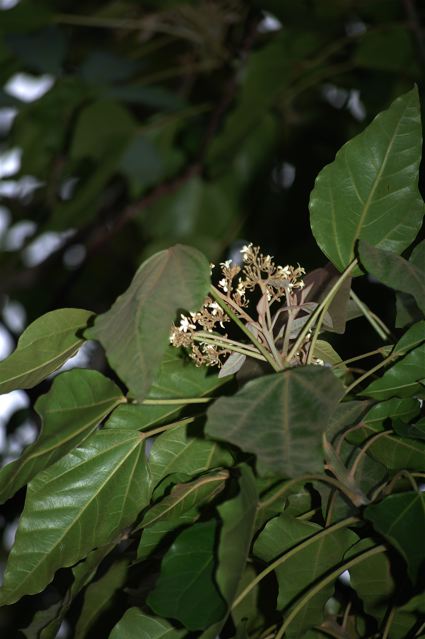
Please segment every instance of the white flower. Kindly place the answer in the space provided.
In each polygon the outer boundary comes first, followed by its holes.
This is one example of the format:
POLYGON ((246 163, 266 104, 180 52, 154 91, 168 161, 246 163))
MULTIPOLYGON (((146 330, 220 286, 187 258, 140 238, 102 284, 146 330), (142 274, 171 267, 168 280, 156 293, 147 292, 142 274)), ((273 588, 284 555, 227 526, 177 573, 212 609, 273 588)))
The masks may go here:
POLYGON ((211 309, 211 314, 214 316, 216 316, 221 308, 217 302, 214 301, 209 304, 209 308, 211 309))
POLYGON ((240 251, 240 252, 243 256, 243 258, 245 261, 249 258, 247 257, 252 254, 252 243, 247 244, 249 245, 244 245, 240 251))
POLYGON ((192 323, 190 322, 189 318, 182 314, 181 315, 180 325, 178 331, 187 333, 189 329, 194 329, 197 327, 192 323))
POLYGON ((226 279, 224 278, 223 278, 218 282, 218 286, 226 293, 228 292, 228 288, 226 279))
POLYGON ((220 263, 220 266, 224 268, 230 268, 232 263, 232 260, 230 259, 224 262, 220 263))

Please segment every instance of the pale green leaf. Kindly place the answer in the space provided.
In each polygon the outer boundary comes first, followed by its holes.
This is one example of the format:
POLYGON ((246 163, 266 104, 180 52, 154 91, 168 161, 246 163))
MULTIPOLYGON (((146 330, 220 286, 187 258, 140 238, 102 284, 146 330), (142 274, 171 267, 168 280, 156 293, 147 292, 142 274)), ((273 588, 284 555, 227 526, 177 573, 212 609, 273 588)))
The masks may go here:
POLYGON ((324 168, 317 178, 310 200, 311 228, 320 248, 341 272, 355 257, 355 247, 358 239, 363 239, 380 248, 399 253, 409 246, 418 233, 424 212, 424 205, 418 189, 418 179, 422 137, 418 92, 416 87, 394 101, 388 110, 380 113, 363 132, 345 144, 337 154, 334 162, 324 168))
POLYGON ((21 457, 0 469, 0 503, 4 502, 38 473, 57 461, 91 434, 105 416, 124 399, 120 390, 113 382, 96 371, 81 369, 74 369, 56 377, 49 392, 38 399, 34 407, 42 419, 42 428, 37 441, 26 449, 21 457))
POLYGON ((154 255, 141 265, 126 292, 118 298, 109 311, 98 317, 89 335, 100 341, 105 349, 108 361, 128 387, 131 395, 142 401, 146 396, 166 350, 172 323, 179 308, 194 312, 200 308, 208 292, 210 281, 210 267, 205 257, 195 249, 181 245, 177 245, 154 255))
POLYGON ((66 308, 49 312, 39 318, 27 327, 20 337, 15 351, 7 358, 0 363, 0 394, 6 393, 16 389, 23 389, 30 388, 38 384, 75 354, 83 342, 82 332, 93 314, 87 310, 66 308))
POLYGON ((147 505, 146 484, 146 470, 144 462, 144 451, 139 434, 132 431, 116 431, 108 430, 95 433, 77 448, 34 478, 28 486, 26 501, 17 531, 15 543, 10 554, 0 595, 1 604, 12 604, 25 594, 34 594, 41 591, 51 581, 57 569, 72 565, 84 557, 94 548, 119 538, 120 532, 134 520, 138 513, 147 505))

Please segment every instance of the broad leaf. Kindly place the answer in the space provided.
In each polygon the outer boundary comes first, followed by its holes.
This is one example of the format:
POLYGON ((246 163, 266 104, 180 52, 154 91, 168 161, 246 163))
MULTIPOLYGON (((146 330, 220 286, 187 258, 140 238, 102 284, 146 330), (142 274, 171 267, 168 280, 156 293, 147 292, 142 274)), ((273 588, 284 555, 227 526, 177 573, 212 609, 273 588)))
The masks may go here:
POLYGON ((410 492, 390 495, 378 503, 368 506, 365 511, 365 517, 370 520, 377 531, 401 552, 407 563, 409 576, 414 583, 421 573, 425 559, 425 494, 420 492, 410 492))
POLYGON ((395 363, 392 367, 387 370, 381 378, 371 383, 361 394, 380 400, 394 397, 409 397, 421 390, 421 383, 425 378, 424 362, 425 360, 425 340, 422 345, 412 350, 404 357, 395 363))
POLYGON ((407 293, 413 296, 419 308, 425 313, 425 263, 423 269, 416 266, 402 257, 392 252, 374 247, 363 241, 359 241, 359 255, 362 264, 368 272, 376 278, 383 284, 393 289, 407 293))
POLYGON ((38 473, 57 461, 91 434, 105 416, 124 399, 120 390, 113 382, 96 371, 75 368, 56 377, 49 392, 38 399, 34 406, 42 420, 42 429, 37 441, 26 449, 21 457, 0 470, 0 503, 4 502, 38 473))
POLYGON ((108 361, 128 387, 131 395, 140 401, 145 398, 167 347, 170 329, 178 309, 199 310, 208 292, 210 278, 208 261, 196 250, 179 244, 172 248, 156 254, 143 263, 137 272, 126 292, 118 298, 109 311, 98 317, 89 335, 100 341, 105 349, 108 361))
POLYGON ((180 533, 166 554, 161 564, 161 572, 154 589, 147 598, 147 603, 156 614, 178 620, 189 630, 198 630, 203 629, 222 618, 226 610, 226 605, 218 590, 214 579, 215 565, 215 544, 217 533, 217 523, 214 519, 201 523, 197 523, 180 533))
POLYGON ((381 623, 387 612, 389 601, 395 589, 395 585, 394 580, 391 574, 391 565, 387 555, 383 553, 369 558, 367 562, 362 562, 354 566, 350 570, 350 585, 354 589, 361 600, 365 611, 381 623))
POLYGON ((343 393, 342 385, 329 369, 319 366, 307 366, 285 370, 281 373, 264 376, 249 382, 232 397, 222 397, 215 402, 208 411, 206 431, 209 436, 237 445, 245 451, 256 454, 259 473, 263 475, 294 476, 299 473, 319 471, 322 467, 322 434, 328 426, 329 419, 343 393))
POLYGON ((183 629, 176 629, 166 620, 145 614, 138 608, 133 607, 127 610, 121 620, 117 623, 109 636, 109 639, 146 639, 181 639, 187 632, 183 629))
POLYGON ((7 358, 0 363, 0 394, 9 392, 15 389, 22 389, 31 388, 39 383, 73 356, 84 341, 82 333, 93 313, 85 310, 68 308, 52 311, 40 317, 27 327, 20 337, 15 351, 7 358))
POLYGON ((353 259, 357 239, 363 239, 377 247, 399 253, 409 246, 418 233, 424 212, 424 205, 418 189, 418 174, 421 155, 421 126, 418 93, 416 88, 395 100, 388 110, 380 113, 363 132, 345 144, 337 154, 334 162, 323 169, 317 178, 310 200, 310 215, 312 231, 321 249, 341 272, 353 259))
MULTIPOLYGON (((282 556, 282 564, 275 569, 279 587, 277 605, 279 609, 288 612, 307 588, 342 561, 345 553, 357 541, 357 536, 348 529, 331 530, 321 535, 325 530, 316 524, 299 520, 284 513, 268 522, 254 544, 254 554, 268 563, 282 556), (284 553, 294 549, 285 560, 284 553), (308 538, 311 542, 303 544, 308 538)), ((322 622, 324 605, 333 592, 334 584, 325 587, 306 604, 295 618, 287 632, 287 637, 300 637, 306 629, 322 622)))
POLYGON ((101 431, 94 434, 76 449, 35 477, 29 485, 24 509, 17 532, 15 543, 10 554, 0 595, 1 604, 12 604, 25 594, 33 594, 41 591, 52 579, 56 570, 62 567, 70 566, 86 556, 92 549, 116 539, 124 527, 128 526, 147 503, 144 458, 144 453, 139 434, 131 431, 101 431))

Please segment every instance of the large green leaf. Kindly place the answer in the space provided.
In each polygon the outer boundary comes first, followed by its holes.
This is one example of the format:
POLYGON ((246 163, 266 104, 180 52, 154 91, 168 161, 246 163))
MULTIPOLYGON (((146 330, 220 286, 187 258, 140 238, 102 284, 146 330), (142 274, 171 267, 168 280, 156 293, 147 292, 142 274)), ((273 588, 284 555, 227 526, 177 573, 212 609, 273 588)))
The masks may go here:
POLYGON ((425 371, 424 367, 425 357, 425 340, 424 343, 411 351, 386 371, 382 377, 368 385, 362 394, 378 400, 381 400, 393 397, 409 397, 421 390, 421 386, 420 382, 425 379, 425 371))
POLYGON ((187 632, 183 629, 176 629, 166 620, 147 615, 137 608, 129 608, 120 621, 116 624, 109 637, 109 639, 146 639, 181 639, 187 632))
POLYGON ((125 582, 128 569, 129 559, 121 559, 114 562, 106 572, 88 586, 84 594, 84 602, 75 628, 74 639, 81 639, 92 636, 89 634, 93 625, 104 610, 111 606, 113 597, 117 590, 122 587, 125 582))
MULTIPOLYGON (((345 552, 357 541, 357 536, 348 529, 329 530, 325 533, 325 529, 314 523, 302 521, 284 513, 267 523, 254 545, 254 554, 267 562, 273 561, 292 549, 295 549, 275 570, 279 588, 277 605, 279 609, 288 612, 307 588, 312 585, 343 560, 345 552), (301 544, 309 538, 311 543, 301 544)), ((287 632, 287 637, 301 637, 303 631, 322 621, 324 605, 333 592, 334 584, 325 587, 306 604, 295 618, 287 632)))
POLYGON ((210 441, 204 438, 196 425, 181 425, 173 428, 163 433, 156 438, 150 451, 149 460, 149 472, 151 489, 155 488, 164 478, 175 473, 186 476, 190 478, 217 466, 228 466, 232 464, 232 457, 229 452, 215 442, 210 441))
POLYGON ((323 169, 317 178, 310 200, 311 228, 320 248, 339 270, 343 270, 353 259, 357 240, 361 238, 380 248, 400 253, 411 244, 419 230, 424 212, 424 205, 418 190, 418 174, 421 155, 421 125, 418 92, 416 87, 394 101, 388 110, 380 113, 363 132, 345 144, 337 154, 334 162, 323 169))
POLYGON ((118 298, 109 311, 97 318, 90 335, 101 342, 105 349, 109 362, 127 385, 131 394, 138 400, 144 399, 150 387, 155 373, 159 367, 167 346, 171 325, 178 309, 196 310, 200 308, 208 292, 210 279, 208 262, 204 256, 196 250, 182 245, 176 245, 149 258, 138 270, 126 292, 118 298))
POLYGON ((226 605, 218 590, 214 579, 215 565, 215 545, 217 533, 217 520, 211 520, 197 523, 180 533, 166 554, 161 564, 161 572, 154 589, 149 595, 147 599, 148 604, 156 614, 178 620, 189 630, 196 630, 203 629, 222 618, 226 610, 226 605))
POLYGON ((286 370, 281 373, 264 376, 249 382, 232 397, 223 397, 217 400, 208 411, 206 431, 211 437, 230 442, 249 452, 256 453, 259 473, 263 475, 272 474, 290 477, 303 472, 314 472, 322 469, 322 433, 326 430, 330 417, 343 393, 342 385, 329 369, 319 366, 306 366, 286 370))
POLYGON ((409 575, 414 583, 421 573, 425 559, 425 495, 421 492, 410 492, 390 495, 378 503, 368 506, 365 511, 365 517, 372 522, 375 529, 402 553, 407 563, 409 575))
POLYGON ((62 567, 70 566, 86 556, 92 549, 118 538, 120 531, 134 520, 140 510, 146 506, 146 468, 144 464, 144 451, 139 434, 132 431, 109 431, 97 432, 74 450, 34 478, 29 485, 24 509, 16 535, 16 540, 10 554, 0 595, 1 604, 12 604, 25 594, 33 594, 41 591, 52 579, 56 570, 62 567))
POLYGON ((391 564, 386 554, 379 554, 369 558, 367 562, 362 562, 350 568, 350 585, 354 589, 361 600, 364 608, 367 613, 372 615, 380 624, 387 612, 389 601, 395 589, 395 584, 391 572, 391 564))
POLYGON ((124 399, 120 390, 113 382, 96 371, 75 368, 56 377, 49 392, 38 399, 35 406, 42 420, 42 430, 36 442, 27 448, 21 457, 0 470, 0 503, 4 502, 38 473, 58 460, 91 434, 105 416, 124 399))
POLYGON ((84 340, 81 334, 93 314, 87 310, 69 308, 52 311, 40 317, 27 327, 20 337, 15 351, 7 358, 0 363, 0 393, 6 393, 18 388, 24 389, 33 387, 58 368, 77 352, 84 340))
POLYGON ((199 515, 199 507, 212 499, 223 490, 228 474, 225 470, 204 475, 197 479, 187 483, 176 484, 168 495, 167 495, 147 511, 138 527, 144 529, 137 553, 139 559, 145 559, 167 534, 181 525, 193 522, 199 515))
POLYGON ((410 294, 414 297, 417 304, 424 314, 425 312, 425 263, 422 269, 402 257, 392 252, 374 247, 363 241, 359 241, 359 254, 361 262, 365 269, 382 283, 390 288, 410 294))

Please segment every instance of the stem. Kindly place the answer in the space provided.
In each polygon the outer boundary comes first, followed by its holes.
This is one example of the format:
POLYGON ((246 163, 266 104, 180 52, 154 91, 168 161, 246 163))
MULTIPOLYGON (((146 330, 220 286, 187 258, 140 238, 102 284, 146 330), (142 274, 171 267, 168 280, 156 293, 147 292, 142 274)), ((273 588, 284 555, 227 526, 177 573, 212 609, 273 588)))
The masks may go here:
POLYGON ((394 605, 390 610, 390 611, 385 622, 385 624, 382 631, 382 639, 388 639, 390 630, 395 614, 396 610, 396 608, 394 605))
POLYGON ((232 611, 239 604, 259 582, 269 574, 299 552, 303 550, 310 545, 341 528, 350 526, 360 520, 356 517, 349 517, 327 528, 326 528, 311 536, 275 560, 270 564, 251 581, 237 597, 233 602, 231 607, 232 611))
POLYGON ((363 382, 363 381, 389 363, 394 359, 394 355, 393 355, 386 358, 371 369, 367 371, 353 382, 351 385, 346 388, 344 395, 345 396, 351 392, 355 387, 363 382))
POLYGON ((292 622, 306 604, 325 587, 336 579, 345 571, 357 564, 379 553, 386 551, 386 547, 383 545, 378 545, 356 556, 341 566, 334 570, 311 588, 306 593, 293 608, 286 618, 284 622, 275 637, 275 639, 281 639, 292 622))
MULTIPOLYGON (((289 361, 293 359, 303 342, 310 329, 314 324, 316 320, 321 314, 323 309, 327 309, 328 306, 341 286, 357 265, 357 259, 354 259, 347 267, 320 303, 313 312, 301 331, 291 349, 286 359, 289 361)), ((319 331, 320 329, 320 323, 319 325, 319 331)))
POLYGON ((250 340, 270 365, 271 365, 275 372, 279 372, 281 369, 281 364, 278 363, 249 330, 237 316, 229 306, 223 299, 219 291, 212 285, 210 291, 214 299, 231 319, 243 332, 250 340))
POLYGON ((146 399, 141 402, 142 405, 181 405, 190 404, 207 403, 215 399, 211 397, 203 397, 195 398, 191 398, 159 399, 146 399))
POLYGON ((349 478, 354 481, 355 474, 361 461, 363 457, 366 452, 375 441, 381 437, 387 435, 392 431, 387 430, 381 431, 372 436, 360 450, 351 467, 349 473, 349 478))
POLYGON ((337 363, 332 366, 335 368, 340 366, 344 366, 347 364, 367 358, 377 354, 380 354, 384 356, 385 354, 384 349, 387 347, 381 347, 363 354, 356 356, 350 358, 337 363))
POLYGON ((259 360, 266 361, 264 357, 255 350, 250 348, 246 348, 243 344, 235 341, 220 337, 216 338, 211 334, 206 334, 204 335, 199 332, 197 333, 193 333, 192 337, 193 341, 196 341, 216 345, 245 355, 259 360))
POLYGON ((150 431, 142 432, 143 439, 151 437, 171 429, 178 426, 183 425, 194 422, 197 417, 189 417, 157 428, 150 431))
POLYGON ((363 303, 352 289, 350 292, 350 297, 355 303, 368 321, 382 340, 385 341, 391 336, 391 332, 382 320, 374 313, 371 310, 364 302, 363 303))

